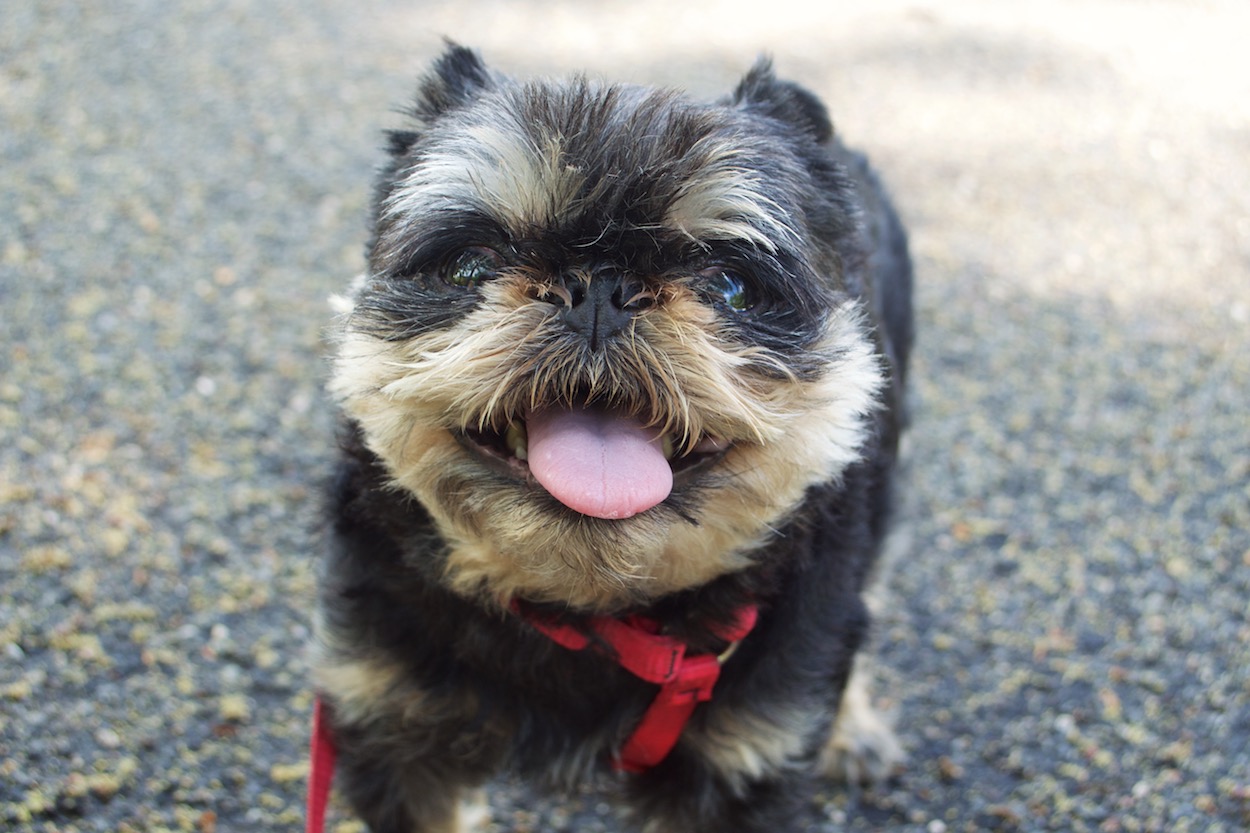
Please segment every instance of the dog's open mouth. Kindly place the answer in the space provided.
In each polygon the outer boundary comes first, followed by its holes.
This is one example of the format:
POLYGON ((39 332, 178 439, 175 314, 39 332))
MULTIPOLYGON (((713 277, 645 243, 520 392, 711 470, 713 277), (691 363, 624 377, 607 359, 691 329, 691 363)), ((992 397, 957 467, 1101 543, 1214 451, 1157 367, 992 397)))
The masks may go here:
POLYGON ((586 516, 613 520, 631 517, 664 502, 674 486, 723 457, 731 443, 716 437, 703 437, 688 449, 678 447, 671 435, 661 434, 630 415, 593 407, 552 407, 529 412, 523 420, 512 420, 504 432, 468 431, 463 434, 464 445, 512 476, 533 480, 564 505, 586 516))

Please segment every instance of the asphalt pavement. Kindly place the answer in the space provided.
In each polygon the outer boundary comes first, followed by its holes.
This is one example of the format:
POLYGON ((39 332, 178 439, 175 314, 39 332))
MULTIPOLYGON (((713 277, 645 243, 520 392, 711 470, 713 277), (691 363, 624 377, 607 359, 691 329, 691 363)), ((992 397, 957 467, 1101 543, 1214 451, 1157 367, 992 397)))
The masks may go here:
MULTIPOLYGON (((1250 830, 1250 49, 1250 7, 1235 0, 1070 0, 1014 4, 977 0, 840 3, 488 2, 140 0, 112 3, 8 0, 0 24, 0 828, 20 833, 300 830, 311 697, 303 653, 321 531, 319 497, 332 460, 334 412, 325 395, 327 298, 361 269, 371 173, 419 73, 449 35, 508 72, 569 72, 686 86, 705 97, 727 91, 761 51, 829 102, 840 133, 875 159, 911 230, 919 285, 906 547, 897 560, 875 636, 883 698, 910 758, 895 778, 874 790, 825 785, 811 802, 809 831, 1224 831, 1250 830)), ((592 793, 560 804, 505 783, 493 793, 494 831, 615 831, 618 820, 592 793)), ((335 833, 360 829, 340 808, 335 833)))

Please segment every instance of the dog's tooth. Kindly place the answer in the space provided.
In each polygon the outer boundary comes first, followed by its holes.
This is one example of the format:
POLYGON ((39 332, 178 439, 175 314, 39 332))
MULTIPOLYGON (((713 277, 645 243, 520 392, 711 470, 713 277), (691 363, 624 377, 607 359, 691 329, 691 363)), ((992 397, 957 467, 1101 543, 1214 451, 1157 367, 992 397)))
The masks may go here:
POLYGON ((666 433, 661 436, 661 449, 666 459, 672 460, 675 455, 675 445, 671 434, 666 433))
POLYGON ((524 425, 516 420, 509 423, 505 435, 505 444, 514 456, 523 461, 527 459, 528 446, 527 435, 524 425))
POLYGON ((705 454, 717 453, 725 450, 730 446, 730 442, 726 440, 710 436, 701 439, 693 449, 694 453, 705 454))

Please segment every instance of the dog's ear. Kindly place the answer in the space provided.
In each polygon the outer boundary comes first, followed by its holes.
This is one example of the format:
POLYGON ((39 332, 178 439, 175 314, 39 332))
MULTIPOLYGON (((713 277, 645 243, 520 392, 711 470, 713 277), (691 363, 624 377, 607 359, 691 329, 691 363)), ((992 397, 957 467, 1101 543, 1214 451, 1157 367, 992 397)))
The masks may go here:
POLYGON ((731 105, 751 110, 770 117, 810 135, 817 143, 824 143, 833 136, 834 129, 826 107, 813 93, 794 83, 775 78, 771 60, 762 56, 741 81, 730 98, 731 105))
POLYGON ((422 82, 418 93, 413 112, 420 122, 427 124, 445 113, 468 103, 494 85, 489 71, 477 53, 448 40, 446 50, 434 64, 422 82))
POLYGON ((447 49, 435 62, 421 81, 414 103, 409 114, 417 123, 418 130, 395 130, 388 133, 390 153, 396 157, 403 156, 419 138, 420 131, 448 112, 465 105, 493 86, 493 80, 489 71, 476 52, 447 40, 447 49))

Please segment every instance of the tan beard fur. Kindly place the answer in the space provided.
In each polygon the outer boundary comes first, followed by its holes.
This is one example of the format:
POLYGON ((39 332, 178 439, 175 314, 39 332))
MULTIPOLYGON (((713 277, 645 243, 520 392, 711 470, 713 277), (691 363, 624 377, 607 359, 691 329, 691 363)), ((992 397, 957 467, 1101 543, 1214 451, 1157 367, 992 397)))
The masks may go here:
POLYGON ((552 305, 536 301, 524 276, 514 275, 484 284, 480 306, 451 328, 392 343, 354 328, 350 313, 344 314, 331 388, 349 418, 360 424, 367 445, 385 464, 395 487, 413 494, 432 515, 447 545, 445 581, 455 592, 504 604, 514 598, 565 604, 579 610, 612 611, 699 585, 749 564, 754 551, 799 503, 808 487, 837 478, 858 456, 884 375, 859 309, 852 301, 829 314, 815 351, 830 357, 822 373, 812 380, 783 375, 783 360, 720 336, 713 311, 680 284, 666 286, 662 303, 636 320, 624 346, 597 369, 576 364, 548 338, 552 305), (590 386, 593 393, 619 397, 688 447, 708 434, 734 443, 684 516, 662 505, 629 519, 609 521, 580 516, 554 504, 536 484, 484 476, 482 463, 458 441, 452 431, 501 424, 539 403, 572 396, 574 388, 590 386))

